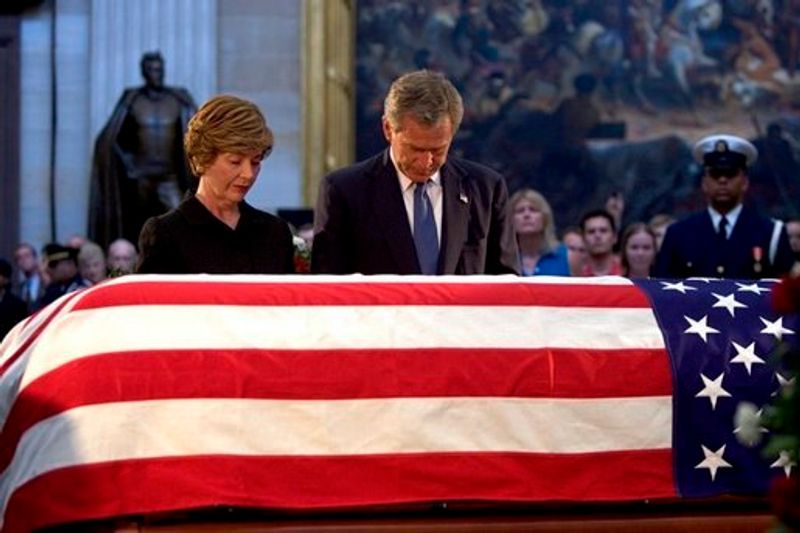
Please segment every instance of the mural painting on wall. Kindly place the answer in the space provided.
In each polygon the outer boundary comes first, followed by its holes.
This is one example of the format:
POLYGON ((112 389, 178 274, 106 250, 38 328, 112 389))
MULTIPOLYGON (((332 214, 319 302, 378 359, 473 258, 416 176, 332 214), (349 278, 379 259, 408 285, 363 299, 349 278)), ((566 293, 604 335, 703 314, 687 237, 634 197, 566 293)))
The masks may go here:
POLYGON ((647 219, 656 213, 682 214, 701 205, 698 189, 700 169, 691 161, 690 146, 707 133, 727 132, 755 140, 762 156, 750 173, 751 197, 764 211, 781 218, 799 215, 800 205, 800 0, 359 0, 358 5, 357 48, 357 153, 359 160, 386 147, 379 127, 384 95, 394 77, 419 67, 440 70, 456 84, 465 100, 465 119, 452 147, 456 153, 489 165, 503 173, 512 191, 524 186, 535 187, 551 201, 560 228, 576 223, 584 210, 600 206, 611 193, 621 192, 626 200, 625 223, 647 219))

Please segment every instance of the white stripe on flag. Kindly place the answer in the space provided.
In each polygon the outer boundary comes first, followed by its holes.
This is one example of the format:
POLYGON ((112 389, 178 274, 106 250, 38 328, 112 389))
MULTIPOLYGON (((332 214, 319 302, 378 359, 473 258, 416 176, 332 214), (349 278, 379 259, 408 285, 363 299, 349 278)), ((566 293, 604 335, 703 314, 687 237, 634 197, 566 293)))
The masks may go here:
POLYGON ((671 448, 672 401, 670 396, 655 397, 588 399, 452 398, 404 398, 357 400, 291 401, 226 399, 184 399, 96 404, 72 409, 38 423, 24 434, 0 486, 0 500, 4 512, 11 493, 32 478, 58 468, 109 461, 211 454, 260 455, 350 455, 437 452, 517 452, 562 454, 671 448))
POLYGON ((35 356, 29 359, 22 386, 42 375, 72 360, 101 353, 138 350, 197 349, 318 349, 323 350, 377 348, 536 348, 540 347, 598 349, 664 348, 663 338, 651 310, 647 308, 608 309, 507 306, 264 306, 144 305, 73 311, 54 322, 41 337, 35 356), (102 332, 97 331, 97 324, 102 324, 102 332))

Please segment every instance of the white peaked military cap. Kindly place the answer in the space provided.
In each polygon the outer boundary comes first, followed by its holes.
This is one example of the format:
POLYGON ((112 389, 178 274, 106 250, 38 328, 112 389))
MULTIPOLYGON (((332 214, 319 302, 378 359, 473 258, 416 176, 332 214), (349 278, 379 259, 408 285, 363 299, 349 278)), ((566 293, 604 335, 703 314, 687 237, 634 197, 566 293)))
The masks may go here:
POLYGON ((746 139, 736 136, 724 134, 715 134, 703 138, 694 145, 693 152, 694 159, 699 163, 707 167, 726 167, 745 168, 755 163, 758 157, 758 152, 754 145, 746 139))

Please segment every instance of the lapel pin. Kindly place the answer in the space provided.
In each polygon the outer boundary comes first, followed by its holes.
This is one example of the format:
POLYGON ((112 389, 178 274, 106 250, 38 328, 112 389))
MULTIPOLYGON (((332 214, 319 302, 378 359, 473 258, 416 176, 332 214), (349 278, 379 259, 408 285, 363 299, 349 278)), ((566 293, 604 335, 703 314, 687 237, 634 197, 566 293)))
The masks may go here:
POLYGON ((469 200, 466 194, 462 192, 461 194, 460 192, 459 199, 460 201, 465 204, 469 204, 469 200))

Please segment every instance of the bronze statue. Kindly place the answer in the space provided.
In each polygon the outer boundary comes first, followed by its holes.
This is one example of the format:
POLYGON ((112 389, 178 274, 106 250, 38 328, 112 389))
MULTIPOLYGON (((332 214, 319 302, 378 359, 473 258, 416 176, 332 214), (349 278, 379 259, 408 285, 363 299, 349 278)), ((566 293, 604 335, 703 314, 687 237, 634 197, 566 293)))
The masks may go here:
POLYGON ((182 140, 186 125, 196 109, 193 99, 184 88, 164 86, 164 61, 159 52, 148 52, 141 57, 141 71, 146 85, 125 89, 111 116, 96 140, 93 161, 89 222, 89 238, 104 247, 119 237, 136 243, 142 224, 150 217, 161 214, 177 206, 190 183, 190 173, 184 156, 182 140))

